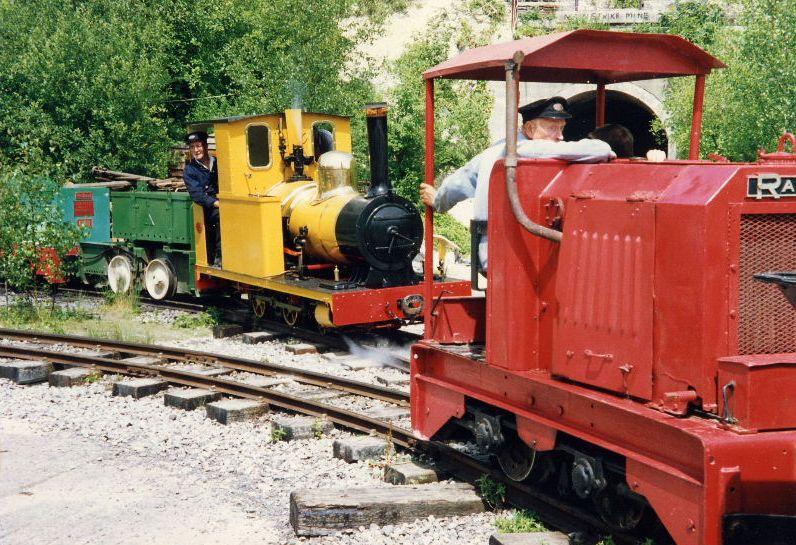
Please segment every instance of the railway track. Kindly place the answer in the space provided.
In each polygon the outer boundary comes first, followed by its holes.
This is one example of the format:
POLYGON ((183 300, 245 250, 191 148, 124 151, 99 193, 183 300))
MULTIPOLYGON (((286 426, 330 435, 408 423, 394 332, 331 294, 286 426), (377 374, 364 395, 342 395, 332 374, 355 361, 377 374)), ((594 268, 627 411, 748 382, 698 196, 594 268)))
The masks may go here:
MULTIPOLYGON (((405 393, 378 386, 320 373, 298 370, 275 364, 189 350, 64 335, 37 333, 0 328, 0 338, 27 344, 0 343, 0 358, 43 360, 62 365, 87 367, 106 373, 140 377, 156 377, 178 386, 209 389, 231 396, 264 402, 273 407, 307 416, 322 417, 344 429, 382 436, 396 445, 413 452, 422 452, 443 462, 457 477, 472 482, 485 475, 505 486, 507 501, 518 507, 532 509, 550 526, 564 532, 587 536, 612 535, 616 544, 639 545, 645 542, 636 536, 617 533, 588 511, 569 504, 532 486, 511 481, 489 463, 466 454, 442 442, 418 440, 409 429, 396 426, 389 421, 345 409, 323 401, 312 399, 266 387, 255 386, 222 376, 214 376, 167 366, 167 363, 189 363, 220 366, 239 371, 267 376, 288 375, 301 384, 339 390, 349 395, 357 395, 401 406, 409 406, 409 396, 405 393), (56 345, 67 345, 78 348, 112 352, 114 357, 102 357, 90 354, 55 350, 56 345), (155 356, 164 361, 164 365, 129 362, 120 357, 155 356)), ((583 544, 595 542, 587 537, 583 544)))
MULTIPOLYGON (((421 336, 402 330, 382 330, 378 333, 353 331, 340 332, 333 330, 319 331, 299 326, 291 326, 279 321, 255 317, 250 308, 241 301, 228 298, 211 298, 202 303, 176 300, 155 300, 141 294, 140 304, 148 306, 197 313, 203 312, 216 307, 223 322, 236 324, 248 331, 261 329, 291 336, 315 344, 320 344, 336 350, 350 351, 352 347, 360 346, 366 349, 378 349, 382 352, 381 359, 384 365, 409 373, 409 353, 399 354, 387 346, 406 346, 418 340, 421 336)), ((61 288, 59 292, 96 297, 103 297, 99 291, 90 289, 61 288)))

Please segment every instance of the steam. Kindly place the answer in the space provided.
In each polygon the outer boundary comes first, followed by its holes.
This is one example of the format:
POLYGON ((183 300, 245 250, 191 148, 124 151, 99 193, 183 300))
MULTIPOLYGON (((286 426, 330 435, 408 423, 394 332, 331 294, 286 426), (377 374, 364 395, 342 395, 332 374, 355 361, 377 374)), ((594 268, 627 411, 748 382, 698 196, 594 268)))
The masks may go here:
POLYGON ((401 346, 392 345, 386 346, 369 346, 360 344, 345 336, 342 337, 348 347, 349 352, 357 358, 371 362, 374 367, 389 367, 398 369, 408 371, 409 367, 408 359, 403 359, 408 357, 411 343, 401 346))

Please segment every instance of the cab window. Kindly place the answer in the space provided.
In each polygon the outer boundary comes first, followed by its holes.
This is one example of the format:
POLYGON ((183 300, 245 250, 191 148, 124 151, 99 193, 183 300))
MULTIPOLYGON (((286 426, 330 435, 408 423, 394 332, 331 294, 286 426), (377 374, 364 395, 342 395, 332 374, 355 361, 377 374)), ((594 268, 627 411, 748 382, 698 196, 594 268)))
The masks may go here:
POLYGON ((313 124, 313 134, 314 156, 316 160, 324 153, 335 149, 334 127, 329 121, 321 121, 313 124))
POLYGON ((249 165, 254 168, 259 167, 266 167, 270 165, 270 129, 265 125, 251 125, 247 127, 247 138, 249 165))

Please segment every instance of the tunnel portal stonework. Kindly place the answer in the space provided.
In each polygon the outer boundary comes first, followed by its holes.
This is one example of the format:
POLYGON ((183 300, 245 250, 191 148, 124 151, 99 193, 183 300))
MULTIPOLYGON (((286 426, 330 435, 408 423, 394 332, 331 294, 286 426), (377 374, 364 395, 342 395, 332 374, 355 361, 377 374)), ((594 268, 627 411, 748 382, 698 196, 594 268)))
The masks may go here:
MULTIPOLYGON (((676 149, 673 141, 667 133, 654 134, 650 123, 653 119, 665 120, 668 116, 663 103, 664 93, 667 85, 666 80, 647 80, 631 83, 613 84, 606 86, 606 122, 611 123, 619 123, 628 127, 634 135, 636 142, 635 154, 642 156, 650 149, 662 149, 667 152, 667 157, 676 157, 676 149)), ((594 127, 596 85, 582 84, 529 83, 520 83, 520 104, 524 104, 543 98, 555 96, 562 96, 570 102, 570 112, 574 115, 565 132, 565 139, 570 140, 584 138, 594 127)), ((490 122, 490 130, 493 141, 504 138, 505 116, 505 84, 495 82, 491 86, 495 101, 490 122)))

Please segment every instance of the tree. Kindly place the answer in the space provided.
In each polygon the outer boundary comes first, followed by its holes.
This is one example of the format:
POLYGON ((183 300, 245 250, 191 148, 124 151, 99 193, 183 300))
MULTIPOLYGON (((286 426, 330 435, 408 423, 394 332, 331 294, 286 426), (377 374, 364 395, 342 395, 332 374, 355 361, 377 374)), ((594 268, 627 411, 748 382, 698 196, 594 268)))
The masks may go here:
MULTIPOLYGON (((796 77, 796 64, 792 55, 796 45, 796 15, 787 3, 776 0, 741 0, 738 4, 740 11, 734 25, 729 25, 715 7, 704 7, 700 12, 696 2, 681 3, 677 10, 683 10, 687 17, 670 17, 671 24, 663 29, 690 38, 727 64, 727 68, 713 72, 707 81, 703 128, 703 154, 715 152, 735 160, 754 160, 760 146, 772 150, 781 133, 796 126, 796 91, 791 83, 796 77)), ((668 122, 679 149, 687 151, 691 116, 693 77, 672 83, 665 102, 672 116, 668 122)))
POLYGON ((53 172, 60 178, 87 179, 92 165, 161 176, 166 174, 170 146, 182 139, 186 122, 191 119, 283 110, 300 100, 306 108, 353 114, 372 95, 367 64, 355 64, 358 45, 373 36, 386 15, 406 7, 408 0, 305 0, 29 0, 0 2, 0 134, 0 165, 25 165, 28 170, 53 172))
POLYGON ((65 224, 63 216, 56 202, 60 184, 46 177, 26 175, 16 171, 0 175, 0 209, 3 213, 0 217, 0 280, 5 286, 20 290, 27 290, 36 283, 37 271, 46 270, 52 278, 63 277, 68 271, 68 263, 65 257, 78 243, 81 234, 77 227, 65 224))

